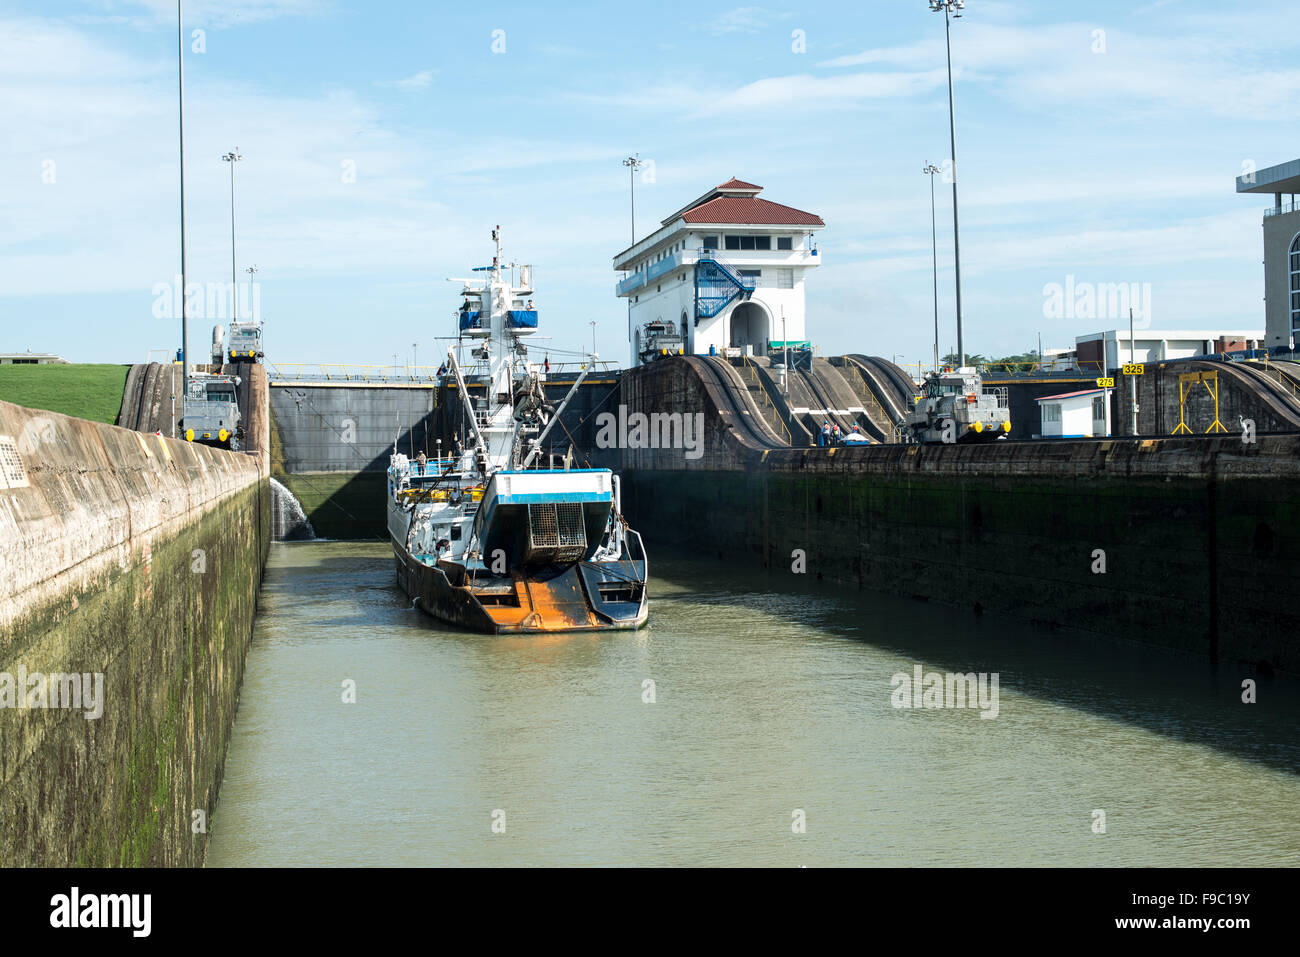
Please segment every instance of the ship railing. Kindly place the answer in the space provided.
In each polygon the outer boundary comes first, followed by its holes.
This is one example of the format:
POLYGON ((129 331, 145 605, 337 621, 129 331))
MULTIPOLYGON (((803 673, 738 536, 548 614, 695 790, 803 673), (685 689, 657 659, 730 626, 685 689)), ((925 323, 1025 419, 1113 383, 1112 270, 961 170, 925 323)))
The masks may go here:
POLYGON ((450 455, 442 456, 436 455, 428 458, 425 464, 421 465, 418 460, 410 460, 409 465, 409 476, 417 478, 424 478, 439 477, 449 470, 454 468, 459 463, 459 457, 450 455))

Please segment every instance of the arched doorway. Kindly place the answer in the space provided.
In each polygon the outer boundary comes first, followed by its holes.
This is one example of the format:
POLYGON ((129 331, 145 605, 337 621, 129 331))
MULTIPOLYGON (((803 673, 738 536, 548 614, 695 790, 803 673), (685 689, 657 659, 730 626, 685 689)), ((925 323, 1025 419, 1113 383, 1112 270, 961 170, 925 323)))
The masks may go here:
POLYGON ((751 301, 738 304, 731 313, 730 322, 730 346, 743 349, 747 346, 752 346, 753 355, 765 355, 767 351, 767 344, 770 338, 770 322, 767 310, 760 304, 751 301))

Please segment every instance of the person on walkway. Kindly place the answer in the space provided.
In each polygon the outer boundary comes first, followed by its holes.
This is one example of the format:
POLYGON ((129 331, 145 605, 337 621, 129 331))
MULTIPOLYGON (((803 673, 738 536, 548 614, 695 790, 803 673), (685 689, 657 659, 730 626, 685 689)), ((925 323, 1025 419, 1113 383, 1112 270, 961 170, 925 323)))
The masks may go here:
POLYGON ((824 420, 819 435, 818 445, 824 447, 831 445, 831 434, 829 420, 824 420))

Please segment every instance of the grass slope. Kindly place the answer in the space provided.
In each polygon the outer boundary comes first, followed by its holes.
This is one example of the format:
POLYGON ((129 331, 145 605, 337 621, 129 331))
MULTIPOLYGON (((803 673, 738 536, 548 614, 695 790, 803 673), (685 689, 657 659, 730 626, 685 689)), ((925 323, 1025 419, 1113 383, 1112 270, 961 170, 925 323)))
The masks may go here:
POLYGON ((30 408, 41 409, 114 425, 121 406, 128 365, 85 364, 13 365, 0 365, 0 399, 30 408))

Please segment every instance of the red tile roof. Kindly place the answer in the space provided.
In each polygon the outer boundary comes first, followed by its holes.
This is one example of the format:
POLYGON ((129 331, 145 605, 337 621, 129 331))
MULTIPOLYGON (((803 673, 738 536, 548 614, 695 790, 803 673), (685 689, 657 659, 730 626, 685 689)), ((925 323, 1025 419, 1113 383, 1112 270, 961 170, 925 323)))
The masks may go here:
POLYGON ((755 197, 741 196, 720 196, 697 205, 682 214, 682 218, 689 223, 748 224, 819 226, 825 225, 821 217, 801 210, 755 197))
POLYGON ((757 185, 739 180, 733 177, 726 182, 714 188, 717 190, 750 190, 759 191, 763 188, 757 185))

